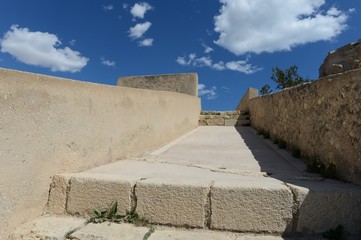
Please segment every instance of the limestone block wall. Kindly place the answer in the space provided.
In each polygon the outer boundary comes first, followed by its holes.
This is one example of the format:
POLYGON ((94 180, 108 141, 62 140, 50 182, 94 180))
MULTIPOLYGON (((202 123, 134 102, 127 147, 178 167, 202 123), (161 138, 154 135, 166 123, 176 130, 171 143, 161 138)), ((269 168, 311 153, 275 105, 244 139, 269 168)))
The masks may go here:
POLYGON ((243 112, 237 110, 235 111, 202 111, 200 115, 199 124, 201 126, 241 126, 248 125, 250 124, 249 120, 249 116, 243 112))
POLYGON ((158 75, 138 76, 120 77, 117 82, 118 86, 121 86, 135 88, 148 89, 162 91, 168 91, 182 93, 187 94, 193 96, 198 96, 198 75, 195 73, 187 73, 183 74, 166 74, 158 75))
POLYGON ((280 92, 251 99, 249 104, 251 119, 251 124, 254 128, 264 130, 270 133, 271 138, 276 138, 284 140, 290 148, 299 148, 302 153, 312 156, 317 156, 327 165, 334 164, 337 174, 341 179, 359 184, 361 184, 361 70, 354 70, 340 74, 324 77, 311 83, 288 89, 280 92))
POLYGON ((115 86, 108 86, 9 70, 0 68, 0 227, 0 238, 5 239, 6 234, 21 223, 40 214, 47 201, 49 186, 52 176, 59 173, 76 172, 121 159, 138 156, 159 147, 197 127, 199 118, 200 106, 199 98, 177 93, 127 88, 115 86))

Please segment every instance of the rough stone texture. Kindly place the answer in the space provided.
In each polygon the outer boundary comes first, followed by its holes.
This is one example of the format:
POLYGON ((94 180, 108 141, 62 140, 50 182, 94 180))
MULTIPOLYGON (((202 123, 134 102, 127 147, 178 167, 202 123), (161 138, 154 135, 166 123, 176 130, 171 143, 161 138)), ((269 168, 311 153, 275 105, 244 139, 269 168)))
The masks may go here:
POLYGON ((165 91, 169 91, 174 92, 186 94, 197 97, 198 95, 198 77, 197 73, 188 73, 184 74, 164 74, 160 75, 138 76, 122 77, 118 78, 118 86, 122 86, 126 87, 146 89, 165 91))
POLYGON ((167 224, 175 226, 182 226, 199 227, 203 228, 205 223, 205 216, 207 213, 206 204, 207 206, 207 197, 209 190, 210 181, 203 181, 180 179, 149 179, 138 182, 136 187, 137 205, 137 211, 139 215, 144 217, 152 222, 162 224, 167 224))
POLYGON ((270 133, 271 138, 277 138, 282 139, 290 146, 299 148, 301 152, 310 156, 319 156, 326 165, 333 163, 336 167, 336 172, 341 179, 359 184, 361 184, 361 87, 361 70, 354 70, 341 74, 325 77, 311 83, 288 89, 277 93, 255 98, 250 100, 250 107, 251 123, 254 128, 266 130, 270 133))
POLYGON ((256 235, 252 234, 246 234, 226 232, 221 232, 205 230, 195 230, 173 229, 159 229, 157 228, 154 233, 150 236, 149 240, 207 240, 283 240, 284 238, 277 236, 256 235))
POLYGON ((361 187, 355 185, 332 181, 325 182, 299 182, 293 185, 289 185, 295 195, 296 202, 298 202, 297 231, 308 234, 321 233, 334 228, 341 224, 347 232, 354 234, 361 234, 361 187))
POLYGON ((60 174, 54 176, 52 182, 50 186, 49 197, 46 208, 46 212, 49 214, 62 214, 66 212, 67 192, 69 188, 71 175, 69 174, 60 174))
POLYGON ((234 111, 202 111, 200 115, 199 124, 201 126, 241 126, 248 125, 250 124, 249 117, 245 112, 242 112, 238 110, 234 111))
POLYGON ((259 95, 258 90, 259 89, 252 88, 248 88, 248 89, 244 95, 243 96, 241 100, 238 104, 235 110, 244 111, 248 112, 249 110, 249 100, 258 96, 259 95))
POLYGON ((211 218, 211 229, 230 230, 252 232, 277 232, 282 233, 289 230, 292 220, 292 215, 293 197, 291 191, 281 182, 275 179, 267 178, 245 177, 243 181, 236 182, 220 181, 216 181, 211 191, 211 207, 212 211, 211 218))
POLYGON ((67 217, 47 216, 49 217, 42 217, 28 222, 19 226, 15 231, 9 238, 11 240, 41 240, 45 239, 58 240, 64 240, 67 234, 85 225, 86 219, 67 217))
POLYGON ((351 43, 329 53, 320 67, 319 72, 319 77, 322 77, 347 71, 361 68, 361 39, 357 42, 351 43))
POLYGON ((0 236, 5 236, 23 220, 41 215, 48 198, 49 186, 54 175, 61 173, 77 172, 117 160, 129 157, 135 157, 164 145, 198 126, 200 107, 200 102, 198 98, 183 94, 102 85, 4 69, 0 69, 0 165, 5 167, 0 168, 0 226, 0 236))
POLYGON ((149 229, 145 227, 137 227, 133 225, 129 224, 117 224, 105 222, 100 224, 89 224, 77 231, 70 235, 70 238, 74 240, 142 240, 144 236, 148 231, 149 229))
POLYGON ((127 211, 131 210, 132 206, 133 188, 135 181, 134 182, 126 180, 121 176, 112 175, 90 174, 77 174, 72 177, 71 180, 70 190, 68 194, 67 213, 85 216, 91 216, 91 214, 94 209, 99 210, 107 210, 116 200, 118 203, 118 212, 123 214, 127 211))

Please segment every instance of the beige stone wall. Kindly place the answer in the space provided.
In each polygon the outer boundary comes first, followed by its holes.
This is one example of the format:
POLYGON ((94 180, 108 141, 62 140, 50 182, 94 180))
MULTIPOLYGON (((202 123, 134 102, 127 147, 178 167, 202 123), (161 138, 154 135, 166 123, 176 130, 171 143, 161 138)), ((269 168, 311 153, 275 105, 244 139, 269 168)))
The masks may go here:
POLYGON ((319 156, 326 165, 333 163, 336 165, 336 172, 341 179, 359 184, 361 184, 361 70, 355 70, 340 74, 325 77, 311 83, 282 91, 278 93, 267 95, 250 100, 250 107, 251 123, 254 128, 258 129, 262 129, 270 133, 271 138, 278 138, 284 140, 290 146, 298 148, 304 153, 310 156, 319 156))
POLYGON ((118 86, 122 86, 126 87, 146 89, 175 92, 187 94, 193 96, 198 96, 198 77, 197 73, 184 73, 180 74, 166 74, 158 75, 138 76, 120 77, 117 82, 118 86))
POLYGON ((246 92, 243 96, 241 100, 238 104, 236 108, 236 110, 243 111, 249 111, 249 103, 250 99, 257 97, 259 95, 258 90, 259 89, 252 88, 248 88, 246 92))
POLYGON ((27 220, 41 214, 47 201, 49 186, 53 175, 59 173, 76 172, 121 159, 137 156, 159 147, 197 127, 199 118, 200 102, 198 98, 183 94, 168 92, 145 90, 95 84, 3 69, 0 69, 0 224, 0 239, 5 239, 5 235, 14 227, 27 220))

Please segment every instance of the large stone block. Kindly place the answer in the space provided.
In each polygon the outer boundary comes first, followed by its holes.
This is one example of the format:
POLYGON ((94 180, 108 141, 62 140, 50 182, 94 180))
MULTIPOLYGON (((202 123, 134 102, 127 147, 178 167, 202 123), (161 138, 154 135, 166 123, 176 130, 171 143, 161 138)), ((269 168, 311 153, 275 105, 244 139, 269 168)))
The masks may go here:
POLYGON ((282 233, 289 229, 292 223, 292 215, 293 197, 291 191, 281 182, 277 180, 269 178, 251 177, 244 177, 244 180, 236 182, 216 181, 211 190, 211 207, 212 211, 211 220, 211 229, 229 230, 249 232, 275 232, 282 233))
POLYGON ((62 214, 66 212, 67 190, 68 192, 70 181, 71 175, 69 174, 60 174, 54 176, 50 187, 49 196, 46 208, 46 212, 50 214, 62 214))
POLYGON ((225 126, 236 126, 238 121, 237 119, 225 119, 225 126))
POLYGON ((300 182, 290 186, 295 195, 298 206, 298 218, 297 231, 308 234, 319 233, 335 228, 340 224, 344 227, 345 230, 353 234, 359 234, 361 231, 361 187, 355 185, 338 182, 339 183, 326 181, 324 182, 300 182))
POLYGON ((68 194, 67 213, 74 214, 79 214, 82 216, 88 216, 94 209, 99 210, 104 210, 108 208, 116 201, 118 202, 118 209, 119 213, 123 213, 132 209, 133 189, 135 182, 126 180, 118 176, 112 175, 90 174, 77 174, 72 177, 71 180, 70 190, 68 194))
POLYGON ((209 212, 208 205, 209 181, 196 181, 198 180, 189 181, 181 179, 148 179, 143 181, 138 182, 136 187, 137 205, 137 211, 139 215, 154 223, 164 224, 176 226, 205 227, 205 218, 209 212))

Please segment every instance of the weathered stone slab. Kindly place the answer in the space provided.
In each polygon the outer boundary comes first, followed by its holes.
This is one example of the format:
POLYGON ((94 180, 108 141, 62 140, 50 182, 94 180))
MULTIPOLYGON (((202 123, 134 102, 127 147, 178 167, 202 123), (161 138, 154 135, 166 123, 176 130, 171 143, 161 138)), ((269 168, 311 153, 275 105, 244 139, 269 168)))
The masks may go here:
POLYGON ((148 179, 143 181, 138 182, 136 187, 137 205, 137 211, 139 215, 154 223, 164 224, 176 226, 204 227, 205 223, 205 217, 207 213, 207 202, 209 190, 209 181, 193 179, 194 180, 176 179, 148 179))
POLYGON ((225 122, 225 119, 221 118, 214 118, 212 119, 207 119, 206 121, 207 125, 212 126, 224 126, 225 122))
POLYGON ((308 234, 319 233, 336 228, 340 223, 344 228, 345 230, 353 234, 359 234, 361 231, 361 187, 355 185, 338 182, 326 181, 324 182, 301 182, 291 185, 290 186, 296 197, 296 201, 298 202, 298 218, 297 231, 308 234))
POLYGON ((61 240, 65 239, 68 234, 77 229, 85 225, 86 221, 85 219, 68 217, 52 216, 42 217, 28 222, 19 226, 13 234, 8 238, 11 240, 33 240, 42 239, 61 240))
POLYGON ((212 208, 211 223, 211 229, 229 230, 249 232, 275 232, 282 233, 289 229, 292 222, 292 215, 293 197, 291 191, 281 182, 277 180, 269 178, 251 177, 244 177, 244 180, 236 182, 222 181, 216 181, 211 190, 211 204, 212 208))
POLYGON ((126 210, 131 210, 133 190, 134 182, 125 179, 120 176, 113 175, 91 174, 87 174, 77 174, 72 177, 70 189, 68 196, 67 213, 74 214, 79 214, 82 216, 88 216, 94 209, 99 210, 103 210, 109 208, 110 205, 116 201, 118 202, 118 211, 125 214, 126 210))
POLYGON ((128 240, 139 240, 143 239, 144 235, 150 230, 145 227, 137 227, 131 224, 117 224, 106 222, 99 224, 89 224, 83 228, 71 234, 70 238, 74 240, 123 240, 121 239, 128 240))

